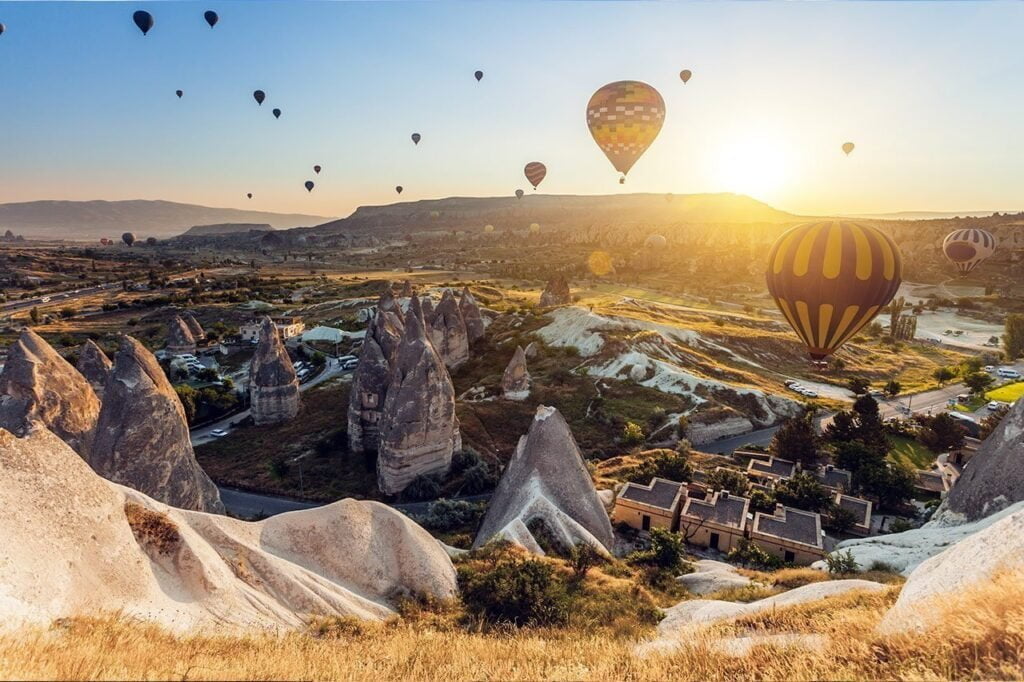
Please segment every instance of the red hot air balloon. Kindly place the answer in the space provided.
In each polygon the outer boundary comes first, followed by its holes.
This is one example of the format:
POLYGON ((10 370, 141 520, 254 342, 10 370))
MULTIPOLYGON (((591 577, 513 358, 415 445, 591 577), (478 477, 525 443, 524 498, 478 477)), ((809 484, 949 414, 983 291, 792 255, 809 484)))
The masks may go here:
POLYGON ((321 166, 319 165, 315 165, 314 164, 313 169, 316 174, 319 174, 321 170, 321 166))
POLYGON ((414 133, 410 136, 415 145, 419 145, 418 144, 421 139, 421 135, 418 133, 414 133))
POLYGON ((395 187, 395 189, 396 193, 401 194, 403 190, 403 186, 399 185, 395 187))
POLYGON ((524 169, 524 174, 535 190, 538 186, 542 182, 546 175, 546 167, 543 163, 534 161, 527 164, 524 169))
POLYGON ((304 184, 304 185, 308 192, 311 192, 315 186, 313 181, 309 180, 307 180, 304 184))
POLYGON ((274 115, 275 119, 279 119, 281 115, 281 110, 278 108, 276 108, 272 110, 272 114, 274 115))
POLYGON ((217 23, 219 18, 217 13, 211 10, 204 11, 204 17, 206 21, 212 29, 217 23))
POLYGON ((176 94, 179 99, 183 97, 183 91, 179 89, 180 90, 176 90, 176 94))
POLYGON ((256 102, 260 105, 264 102, 266 95, 264 91, 260 90, 254 90, 253 96, 256 102))
POLYGON ((141 30, 144 35, 148 34, 148 31, 152 29, 155 23, 153 16, 148 12, 140 10, 133 13, 133 20, 137 27, 141 30))
POLYGON ((482 71, 479 70, 475 71, 474 76, 475 78, 478 82, 482 80, 483 76, 484 75, 482 71))

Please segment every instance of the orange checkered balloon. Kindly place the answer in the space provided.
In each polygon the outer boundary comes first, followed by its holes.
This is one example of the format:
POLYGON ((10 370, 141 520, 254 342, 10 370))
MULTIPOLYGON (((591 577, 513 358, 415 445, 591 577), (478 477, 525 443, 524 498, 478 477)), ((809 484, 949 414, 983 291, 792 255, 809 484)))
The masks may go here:
POLYGON ((638 81, 620 81, 605 85, 594 93, 587 106, 587 124, 595 141, 611 162, 615 169, 625 175, 655 139, 661 130, 665 115, 665 106, 663 98, 653 87, 638 81))

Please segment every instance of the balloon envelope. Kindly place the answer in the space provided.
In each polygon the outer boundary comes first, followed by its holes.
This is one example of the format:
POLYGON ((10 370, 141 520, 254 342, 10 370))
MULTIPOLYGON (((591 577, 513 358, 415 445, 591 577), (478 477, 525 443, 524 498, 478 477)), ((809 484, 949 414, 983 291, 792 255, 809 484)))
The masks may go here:
POLYGON ((281 114, 281 110, 278 108, 276 108, 272 110, 273 116, 274 114, 275 119, 279 118, 281 114))
POLYGON ((403 188, 400 184, 399 186, 396 186, 395 189, 396 193, 401 194, 403 190, 403 188))
POLYGON ((260 90, 254 90, 253 96, 258 105, 262 105, 263 101, 264 101, 266 96, 264 91, 260 90))
POLYGON ((692 71, 685 69, 680 72, 680 78, 685 85, 689 81, 692 76, 692 71))
POLYGON ((146 35, 151 28, 153 27, 155 22, 153 17, 149 12, 140 10, 133 13, 133 20, 137 27, 146 35))
POLYGON ((888 304, 900 286, 903 261, 898 247, 888 236, 874 227, 848 221, 822 221, 795 226, 778 238, 769 254, 766 275, 767 288, 787 321, 807 347, 813 361, 822 361, 873 320, 881 308, 888 304))
POLYGON ((474 76, 475 78, 478 82, 482 80, 483 76, 484 75, 482 71, 479 70, 475 71, 474 76))
POLYGON ((492 224, 488 224, 484 226, 484 232, 487 233, 493 233, 495 228, 492 224))
POLYGON ((136 238, 134 234, 130 232, 127 232, 122 234, 122 241, 129 246, 130 246, 135 242, 136 238))
POLYGON ((515 192, 517 199, 521 199, 524 195, 524 191, 521 189, 517 189, 515 192))
POLYGON ((178 98, 181 98, 183 95, 183 91, 179 89, 180 90, 176 90, 176 94, 178 98))
POLYGON ((535 190, 545 177, 546 175, 546 167, 542 162, 533 162, 527 163, 524 169, 524 174, 535 190))
POLYGON ((619 172, 626 174, 659 134, 665 117, 665 104, 660 94, 653 87, 638 81, 619 81, 603 86, 593 94, 587 106, 587 123, 594 140, 619 172))
POLYGON ((206 21, 212 29, 217 23, 219 18, 217 13, 211 10, 204 11, 204 17, 206 21))
POLYGON ((413 133, 411 136, 412 141, 417 145, 421 138, 421 135, 418 133, 413 133))
POLYGON ((842 145, 842 149, 847 156, 853 151, 855 147, 854 143, 850 142, 847 142, 842 145))
POLYGON ((650 248, 657 248, 667 246, 667 241, 665 237, 659 234, 652 234, 647 237, 645 241, 645 247, 650 248))
POLYGON ((247 198, 250 199, 254 196, 253 195, 252 193, 247 193, 247 198))
POLYGON ((529 230, 531 234, 535 234, 539 233, 540 229, 540 225, 537 223, 531 223, 530 227, 529 225, 529 230))
POLYGON ((978 265, 992 255, 997 247, 997 242, 995 237, 987 231, 975 228, 969 228, 956 230, 947 235, 943 241, 942 248, 944 254, 949 261, 954 264, 962 276, 966 276, 978 265))
POLYGON ((5 25, 2 23, 0 23, 0 35, 2 35, 4 33, 5 29, 5 25))
POLYGON ((307 190, 307 191, 311 192, 314 187, 314 182, 309 180, 307 180, 304 184, 304 185, 307 190))
POLYGON ((316 174, 319 174, 321 170, 321 166, 319 165, 314 165, 313 168, 316 174))

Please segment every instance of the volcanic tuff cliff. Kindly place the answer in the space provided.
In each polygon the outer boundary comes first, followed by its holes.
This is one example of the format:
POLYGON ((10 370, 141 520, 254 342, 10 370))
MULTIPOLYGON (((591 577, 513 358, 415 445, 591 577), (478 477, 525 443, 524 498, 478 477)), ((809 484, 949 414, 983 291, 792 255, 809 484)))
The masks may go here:
POLYGON ((446 367, 455 368, 466 362, 469 357, 469 334, 458 303, 450 289, 446 289, 439 304, 434 311, 433 319, 430 325, 430 335, 434 348, 442 358, 446 367))
POLYGON ((464 287, 459 303, 459 307, 466 326, 470 345, 472 345, 484 338, 485 334, 485 326, 479 306, 468 287, 464 287))
POLYGON ((571 303, 571 297, 569 285, 567 281, 563 276, 559 275, 549 280, 541 294, 539 304, 542 307, 550 307, 563 305, 567 305, 571 303))
POLYGON ((281 423, 288 421, 295 417, 299 410, 300 402, 299 382, 291 360, 281 340, 276 327, 269 317, 264 317, 261 323, 258 345, 250 364, 250 384, 251 414, 255 423, 259 425, 281 423))
POLYGON ((172 353, 194 353, 196 349, 196 341, 189 327, 180 316, 175 315, 168 321, 168 332, 166 342, 166 349, 172 353))
POLYGON ((90 339, 83 344, 79 352, 76 368, 85 378, 93 388, 99 398, 102 399, 104 387, 108 377, 112 364, 102 349, 90 339))
POLYGON ((66 442, 77 452, 84 454, 87 449, 100 412, 100 401, 88 381, 44 340, 33 331, 26 329, 9 349, 6 363, 0 377, 0 427, 22 436, 33 421, 38 421, 66 442))
POLYGON ((193 338, 197 342, 206 338, 206 332, 192 312, 186 312, 182 319, 186 324, 193 338))
POLYGON ((517 346, 516 350, 504 372, 501 385, 504 399, 520 401, 526 399, 530 392, 531 378, 528 371, 525 352, 521 346, 517 346))
POLYGON ((125 336, 121 341, 105 390, 94 438, 86 456, 88 463, 102 476, 147 494, 159 500, 181 508, 218 513, 224 512, 217 488, 201 469, 194 456, 184 410, 180 400, 153 355, 135 339, 125 336))
POLYGON ((353 377, 348 409, 348 434, 350 450, 357 453, 377 450, 379 443, 379 423, 391 376, 391 367, 401 340, 403 329, 402 318, 387 303, 382 295, 374 318, 368 326, 360 353, 360 358, 353 377))

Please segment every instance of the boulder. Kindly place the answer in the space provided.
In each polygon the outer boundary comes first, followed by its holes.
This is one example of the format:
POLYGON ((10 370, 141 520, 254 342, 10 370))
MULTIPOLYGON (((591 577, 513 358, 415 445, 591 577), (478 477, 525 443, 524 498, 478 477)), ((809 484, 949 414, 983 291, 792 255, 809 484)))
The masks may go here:
POLYGON ((348 435, 350 451, 357 453, 377 451, 379 446, 379 424, 391 377, 391 367, 400 344, 403 327, 401 319, 392 312, 383 310, 378 305, 378 311, 368 328, 361 349, 359 362, 354 373, 349 398, 348 415, 348 435))
POLYGON ((735 567, 727 563, 710 560, 700 560, 694 563, 694 572, 679 576, 676 581, 685 587, 691 594, 704 595, 727 589, 743 588, 752 584, 751 579, 738 573, 735 567))
POLYGON ((196 341, 188 326, 180 316, 175 315, 168 323, 168 331, 166 343, 166 350, 171 353, 178 354, 194 353, 196 350, 196 341))
POLYGON ((551 307, 564 305, 568 305, 572 302, 569 284, 564 276, 559 275, 550 279, 541 294, 539 303, 540 307, 551 307))
POLYGON ((494 539, 507 539, 537 554, 545 554, 533 532, 539 526, 546 530, 545 534, 564 551, 584 542, 606 556, 614 545, 614 538, 608 515, 604 508, 569 427, 562 415, 553 407, 539 406, 527 435, 522 436, 501 478, 474 542, 474 547, 480 547, 494 539))
POLYGON ((414 296, 405 319, 405 330, 393 366, 379 425, 380 439, 377 464, 378 486, 386 495, 401 492, 416 476, 446 473, 450 467, 453 451, 461 448, 461 438, 455 410, 454 388, 444 363, 427 336, 419 299, 414 296))
POLYGON ((224 509, 217 489, 196 461, 190 440, 184 409, 179 398, 153 355, 135 339, 125 336, 121 340, 105 389, 94 437, 86 458, 95 471, 106 478, 178 507, 214 513, 223 513, 224 509))
POLYGON ((0 375, 0 427, 19 435, 24 435, 33 422, 39 422, 66 442, 78 453, 84 454, 94 431, 100 411, 100 401, 88 381, 44 340, 33 331, 26 329, 9 349, 6 363, 0 375))
POLYGON ((504 398, 508 400, 521 401, 529 397, 530 392, 531 378, 527 368, 525 352, 521 346, 517 346, 516 350, 504 372, 501 385, 504 398))
POLYGON ((295 417, 299 411, 300 401, 299 383, 291 360, 281 340, 276 327, 269 317, 265 317, 261 323, 258 346, 250 364, 250 384, 251 414, 256 425, 276 424, 289 421, 295 417))
POLYGON ((112 363, 104 352, 95 342, 90 339, 83 344, 80 349, 76 367, 89 383, 100 399, 102 399, 103 390, 111 368, 112 363))
POLYGON ((315 616, 346 616, 379 621, 396 616, 392 600, 401 595, 420 595, 444 600, 457 596, 456 574, 443 547, 413 521, 383 504, 348 499, 311 510, 291 512, 254 523, 167 506, 143 494, 101 479, 57 437, 41 428, 21 440, 0 429, 0 503, 6 510, 0 533, 0 630, 30 624, 47 628, 55 619, 115 614, 157 624, 175 631, 302 628, 315 616))
POLYGON ((432 342, 437 352, 442 358, 446 367, 455 368, 466 362, 469 357, 469 339, 466 325, 459 307, 458 303, 450 289, 446 289, 439 304, 435 310, 430 333, 432 342))
POLYGON ((201 325, 191 311, 184 313, 183 320, 187 326, 195 341, 200 341, 206 338, 206 333, 201 325))
POLYGON ((467 331, 470 345, 474 344, 484 338, 485 334, 485 324, 479 307, 468 287, 464 287, 459 302, 459 306, 467 331))

